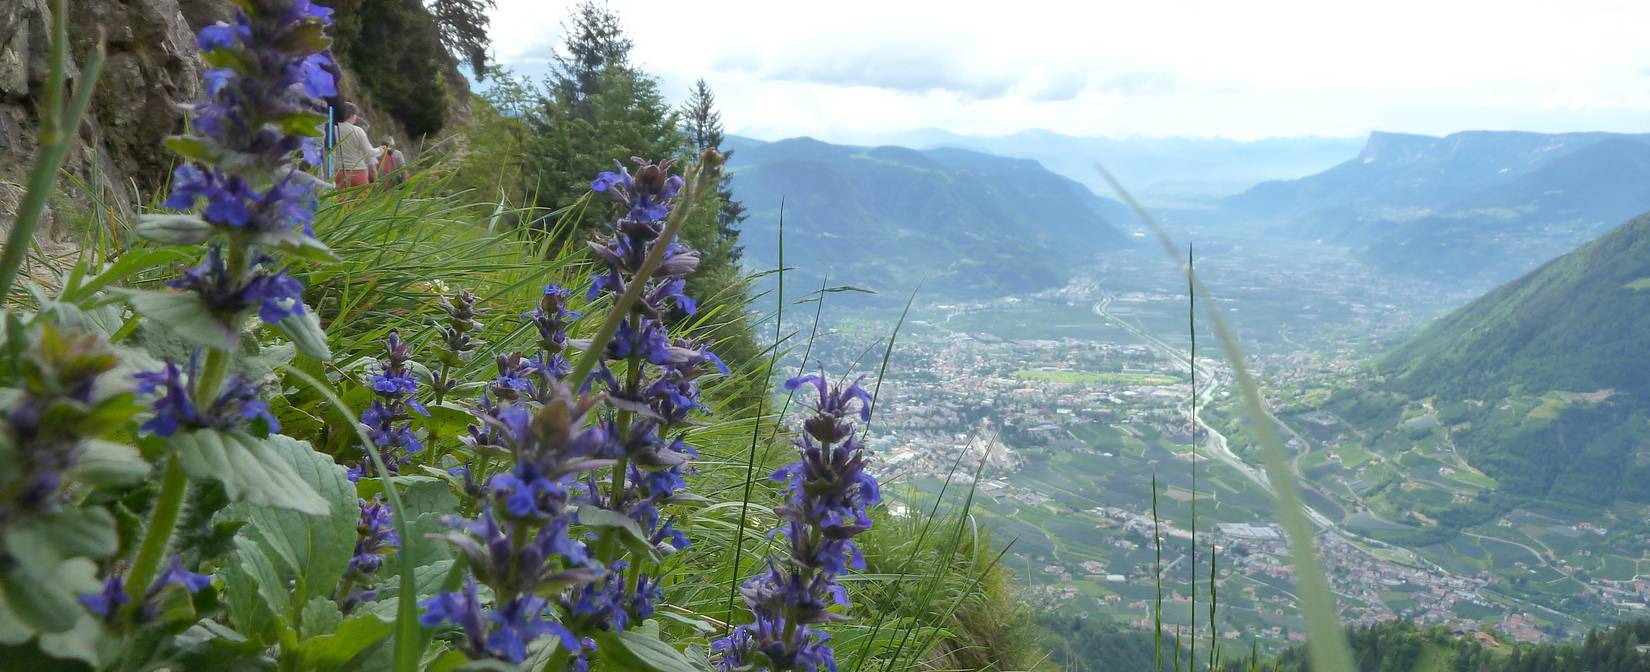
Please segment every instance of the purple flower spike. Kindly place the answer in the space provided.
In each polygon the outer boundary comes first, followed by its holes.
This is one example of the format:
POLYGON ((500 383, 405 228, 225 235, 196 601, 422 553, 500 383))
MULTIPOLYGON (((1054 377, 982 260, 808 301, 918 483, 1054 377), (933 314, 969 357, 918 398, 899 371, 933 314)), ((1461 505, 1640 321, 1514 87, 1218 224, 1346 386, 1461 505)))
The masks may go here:
POLYGON ((823 371, 789 379, 784 386, 791 390, 812 383, 820 395, 796 442, 800 460, 775 471, 770 478, 781 483, 788 500, 775 511, 785 524, 773 533, 787 538, 789 554, 783 563, 770 560, 768 571, 745 582, 741 593, 756 622, 739 626, 727 637, 713 643, 713 650, 723 653, 719 670, 729 672, 765 662, 775 670, 836 669, 828 635, 810 627, 844 618, 830 608, 847 605, 847 595, 836 578, 850 568, 864 568, 864 558, 852 539, 872 526, 867 508, 880 502, 880 488, 867 470, 863 448, 854 438, 855 401, 861 422, 869 420, 871 399, 857 381, 845 388, 832 385, 823 371))

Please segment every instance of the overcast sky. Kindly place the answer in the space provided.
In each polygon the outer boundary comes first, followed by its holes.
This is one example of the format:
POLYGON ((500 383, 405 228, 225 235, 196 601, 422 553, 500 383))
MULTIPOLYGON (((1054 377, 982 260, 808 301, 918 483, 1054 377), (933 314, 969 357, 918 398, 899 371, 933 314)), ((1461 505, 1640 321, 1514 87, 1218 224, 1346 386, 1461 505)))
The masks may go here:
MULTIPOLYGON (((883 133, 931 126, 968 134, 1004 134, 1035 127, 1084 136, 1221 136, 1243 139, 1303 135, 1356 136, 1373 129, 1438 134, 1467 129, 1650 131, 1650 0, 1093 0, 1086 2, 871 0, 788 1, 784 0, 627 0, 611 4, 635 42, 634 61, 659 78, 672 101, 681 101, 694 80, 703 76, 715 90, 728 131, 768 139, 804 135, 837 141, 857 141, 883 133)), ((502 64, 536 79, 557 42, 572 0, 497 0, 492 29, 495 57, 502 64)))

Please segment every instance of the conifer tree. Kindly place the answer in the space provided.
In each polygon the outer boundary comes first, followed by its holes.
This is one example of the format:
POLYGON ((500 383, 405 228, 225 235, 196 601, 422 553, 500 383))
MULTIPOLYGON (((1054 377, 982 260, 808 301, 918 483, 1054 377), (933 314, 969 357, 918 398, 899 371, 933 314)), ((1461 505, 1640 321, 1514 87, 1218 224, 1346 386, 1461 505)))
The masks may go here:
POLYGON ((630 71, 629 54, 634 43, 625 35, 619 19, 605 4, 599 5, 592 0, 585 0, 574 9, 568 20, 562 24, 564 39, 562 46, 554 55, 554 65, 549 78, 552 88, 568 106, 570 112, 589 121, 595 111, 586 103, 601 91, 605 74, 612 72, 630 71))
POLYGON ((485 12, 496 7, 494 0, 427 0, 426 7, 434 21, 441 40, 453 57, 468 65, 478 80, 484 79, 487 73, 490 19, 485 12))
MULTIPOLYGON (((734 151, 721 148, 724 135, 720 114, 716 108, 714 94, 704 79, 698 79, 682 111, 687 137, 695 153, 708 149, 715 149, 730 159, 734 151)), ((725 245, 732 262, 737 263, 741 255, 741 249, 737 244, 741 222, 746 218, 745 209, 740 202, 734 199, 731 187, 731 174, 724 172, 714 192, 719 202, 716 225, 719 241, 725 245)))

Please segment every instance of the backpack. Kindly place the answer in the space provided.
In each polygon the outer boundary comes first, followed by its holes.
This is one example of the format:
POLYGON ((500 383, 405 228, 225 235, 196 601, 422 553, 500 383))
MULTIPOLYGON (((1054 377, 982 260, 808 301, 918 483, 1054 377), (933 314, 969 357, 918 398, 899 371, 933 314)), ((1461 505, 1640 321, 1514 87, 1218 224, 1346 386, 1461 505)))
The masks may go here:
POLYGON ((400 162, 395 160, 395 149, 387 149, 379 161, 377 168, 378 175, 383 179, 401 167, 400 162))

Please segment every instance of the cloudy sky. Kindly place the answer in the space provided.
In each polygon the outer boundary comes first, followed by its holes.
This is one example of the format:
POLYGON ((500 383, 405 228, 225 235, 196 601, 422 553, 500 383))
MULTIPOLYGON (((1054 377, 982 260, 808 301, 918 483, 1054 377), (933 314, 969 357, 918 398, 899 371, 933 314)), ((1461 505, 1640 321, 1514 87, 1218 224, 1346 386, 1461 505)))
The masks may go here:
MULTIPOLYGON (((729 131, 769 139, 803 134, 834 141, 861 141, 901 130, 935 127, 968 134, 1002 134, 1037 127, 1075 135, 1268 137, 1309 135, 1356 136, 1373 129, 1439 134, 1466 129, 1650 131, 1650 0, 1097 0, 1065 2, 894 0, 787 1, 783 0, 623 0, 610 3, 635 41, 634 60, 661 80, 667 96, 680 101, 695 78, 704 77, 716 92, 729 131)), ((558 40, 573 0, 497 0, 492 27, 496 60, 522 74, 539 75, 558 40)))

